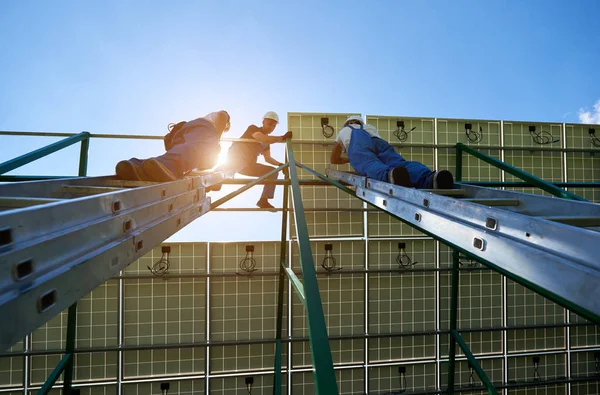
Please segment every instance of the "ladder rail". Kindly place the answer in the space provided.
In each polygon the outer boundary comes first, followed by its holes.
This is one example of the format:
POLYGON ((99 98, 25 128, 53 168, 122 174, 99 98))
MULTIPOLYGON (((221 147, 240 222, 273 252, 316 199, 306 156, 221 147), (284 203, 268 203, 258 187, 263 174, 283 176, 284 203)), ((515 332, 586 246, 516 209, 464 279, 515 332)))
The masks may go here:
MULTIPOLYGON (((189 223, 210 210, 211 199, 205 195, 205 188, 232 174, 219 173, 205 176, 198 176, 168 183, 143 186, 74 199, 0 212, 0 229, 3 235, 0 247, 0 313, 6 316, 13 316, 14 320, 0 324, 0 347, 5 349, 84 296, 189 223)), ((89 185, 98 180, 90 179, 68 179, 77 184, 89 185)), ((66 180, 41 181, 54 184, 53 188, 58 187, 66 180)), ((111 179, 102 176, 99 181, 111 179)))
MULTIPOLYGON (((340 171, 328 169, 328 175, 335 179, 339 177, 357 185, 355 195, 408 224, 482 262, 531 289, 596 323, 600 323, 600 270, 600 264, 596 259, 600 236, 597 232, 494 208, 466 202, 424 191, 401 187, 352 175, 342 175, 340 171), (543 262, 542 266, 531 262, 543 262)), ((578 204, 599 206, 586 202, 572 202, 578 204)), ((558 203, 566 201, 555 199, 558 203)))

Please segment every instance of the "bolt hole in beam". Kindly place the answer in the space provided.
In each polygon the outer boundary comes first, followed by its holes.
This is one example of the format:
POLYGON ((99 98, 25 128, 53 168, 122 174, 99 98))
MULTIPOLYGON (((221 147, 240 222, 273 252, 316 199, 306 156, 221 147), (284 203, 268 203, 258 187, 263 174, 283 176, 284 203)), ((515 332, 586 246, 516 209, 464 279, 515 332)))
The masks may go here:
POLYGON ((0 229, 0 246, 8 245, 12 243, 13 241, 12 234, 12 230, 9 228, 2 228, 4 229, 0 229))
POLYGON ((487 218, 486 219, 486 227, 490 229, 495 230, 497 229, 497 220, 493 218, 489 217, 487 218))
POLYGON ((14 265, 13 266, 13 274, 14 278, 18 281, 23 279, 27 277, 33 273, 34 268, 33 261, 31 260, 27 260, 14 265))
POLYGON ((422 221, 421 220, 421 214, 419 213, 415 213, 415 220, 418 222, 422 221))
POLYGON ((143 240, 141 240, 137 242, 136 241, 135 246, 136 252, 140 251, 143 247, 143 240))
POLYGON ((46 311, 52 307, 56 302, 57 297, 57 293, 55 289, 53 289, 45 293, 38 298, 37 307, 39 313, 42 313, 46 311))
POLYGON ((475 237, 473 241, 473 246, 477 249, 478 249, 482 251, 485 249, 485 242, 483 239, 475 237))
POLYGON ((112 204, 112 212, 115 213, 121 210, 121 202, 119 201, 114 201, 112 204))
POLYGON ((430 205, 430 203, 428 199, 424 199, 423 202, 424 207, 428 208, 430 205))
POLYGON ((130 231, 132 227, 132 221, 130 220, 128 220, 123 223, 123 231, 126 232, 130 231))

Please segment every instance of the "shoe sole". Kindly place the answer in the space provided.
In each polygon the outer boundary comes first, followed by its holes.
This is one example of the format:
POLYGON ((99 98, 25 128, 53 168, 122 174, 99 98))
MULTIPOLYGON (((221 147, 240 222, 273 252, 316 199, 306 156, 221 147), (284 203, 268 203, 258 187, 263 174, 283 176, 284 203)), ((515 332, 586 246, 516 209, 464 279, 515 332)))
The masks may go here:
POLYGON ((409 187, 410 185, 410 177, 408 172, 405 168, 401 167, 397 167, 392 170, 392 172, 393 184, 396 185, 405 187, 409 187))
POLYGON ((144 177, 143 173, 139 171, 135 165, 128 161, 122 161, 117 164, 116 169, 116 173, 118 177, 123 180, 128 180, 143 181, 144 177))
POLYGON ((178 179, 157 160, 150 159, 146 160, 142 163, 142 167, 147 176, 157 182, 165 182, 174 181, 178 179))
POLYGON ((434 189, 452 189, 454 184, 454 180, 452 174, 448 171, 439 171, 434 180, 435 182, 434 189))

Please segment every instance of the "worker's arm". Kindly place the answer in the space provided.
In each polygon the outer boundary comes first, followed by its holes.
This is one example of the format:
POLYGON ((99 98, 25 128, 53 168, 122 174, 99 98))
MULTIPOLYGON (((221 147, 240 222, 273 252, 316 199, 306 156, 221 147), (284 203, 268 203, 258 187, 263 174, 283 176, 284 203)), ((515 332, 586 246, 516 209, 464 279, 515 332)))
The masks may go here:
POLYGON ((337 140, 333 148, 330 158, 330 162, 333 164, 340 164, 340 165, 344 164, 349 163, 348 159, 343 157, 342 156, 343 151, 343 147, 337 140))
POLYGON ((292 132, 287 132, 285 135, 281 136, 269 136, 264 134, 260 132, 256 132, 252 134, 253 138, 258 141, 265 144, 271 144, 279 142, 285 142, 286 139, 292 137, 292 132))
POLYGON ((265 161, 270 164, 278 167, 284 164, 280 162, 271 157, 270 150, 269 148, 262 153, 265 161))

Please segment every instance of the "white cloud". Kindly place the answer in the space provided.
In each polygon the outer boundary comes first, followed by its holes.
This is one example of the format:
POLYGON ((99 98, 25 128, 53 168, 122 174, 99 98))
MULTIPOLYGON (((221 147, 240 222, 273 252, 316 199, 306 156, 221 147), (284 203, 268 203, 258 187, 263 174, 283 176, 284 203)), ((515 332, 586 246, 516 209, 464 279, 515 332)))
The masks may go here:
POLYGON ((600 99, 593 105, 593 109, 590 111, 586 111, 586 109, 582 108, 578 111, 578 116, 581 123, 588 124, 600 124, 600 99))

